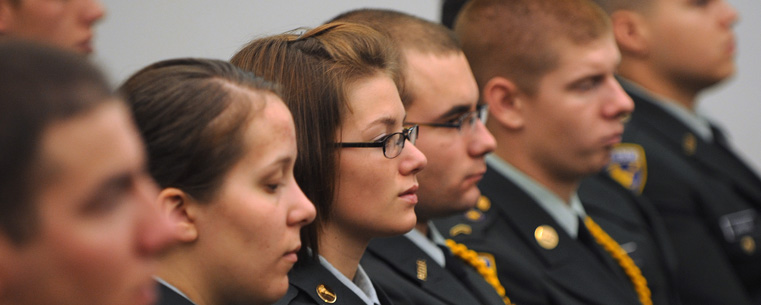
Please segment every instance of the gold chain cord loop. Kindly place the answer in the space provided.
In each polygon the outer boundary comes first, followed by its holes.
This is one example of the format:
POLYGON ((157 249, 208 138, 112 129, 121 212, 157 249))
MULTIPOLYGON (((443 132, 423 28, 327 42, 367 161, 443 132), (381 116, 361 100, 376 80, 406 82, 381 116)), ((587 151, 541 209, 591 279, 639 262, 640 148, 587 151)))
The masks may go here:
POLYGON ((583 220, 590 233, 595 239, 618 263, 630 279, 633 285, 641 303, 644 305, 652 305, 651 292, 647 285, 647 281, 642 274, 640 269, 636 265, 628 254, 621 247, 618 243, 614 240, 596 223, 588 216, 583 220))
POLYGON ((447 239, 446 242, 447 247, 451 250, 453 255, 461 259, 476 269, 479 274, 492 286, 503 300, 506 305, 516 305, 506 296, 506 292, 499 280, 494 269, 488 267, 485 262, 481 259, 475 251, 468 249, 465 245, 457 243, 451 239, 447 239))

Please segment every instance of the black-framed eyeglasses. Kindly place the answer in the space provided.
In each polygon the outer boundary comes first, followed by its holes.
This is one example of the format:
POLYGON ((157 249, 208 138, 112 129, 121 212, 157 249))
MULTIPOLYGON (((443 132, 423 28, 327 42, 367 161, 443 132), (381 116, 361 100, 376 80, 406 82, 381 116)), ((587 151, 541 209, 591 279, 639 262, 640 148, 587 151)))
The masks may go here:
POLYGON ((357 147, 382 147, 384 156, 389 159, 392 159, 400 155, 404 147, 406 140, 408 140, 414 145, 418 136, 418 125, 414 125, 410 127, 403 129, 403 131, 390 134, 375 142, 346 142, 336 143, 337 146, 342 148, 357 147))
POLYGON ((449 122, 443 123, 431 123, 409 122, 405 122, 406 125, 412 125, 412 124, 424 126, 440 127, 451 128, 455 128, 461 133, 465 132, 469 132, 473 130, 477 122, 480 121, 485 124, 487 120, 488 116, 488 104, 481 104, 476 106, 476 110, 468 112, 463 114, 455 120, 449 122))

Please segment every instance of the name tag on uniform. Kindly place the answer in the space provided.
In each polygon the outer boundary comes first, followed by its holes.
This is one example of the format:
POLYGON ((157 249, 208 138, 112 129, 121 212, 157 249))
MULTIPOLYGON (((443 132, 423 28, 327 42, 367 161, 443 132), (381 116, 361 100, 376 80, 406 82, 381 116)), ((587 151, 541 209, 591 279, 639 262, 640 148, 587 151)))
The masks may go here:
POLYGON ((727 242, 731 243, 736 241, 741 237, 747 235, 752 235, 755 230, 758 216, 757 212, 752 209, 748 209, 725 215, 719 218, 719 225, 727 242))

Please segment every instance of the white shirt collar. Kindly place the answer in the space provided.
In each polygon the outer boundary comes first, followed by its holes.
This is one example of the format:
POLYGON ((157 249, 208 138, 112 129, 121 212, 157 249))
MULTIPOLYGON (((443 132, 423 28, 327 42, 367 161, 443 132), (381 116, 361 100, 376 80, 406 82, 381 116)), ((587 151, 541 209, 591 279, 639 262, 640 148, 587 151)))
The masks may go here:
POLYGON ((630 92, 646 97, 655 102, 654 104, 668 113, 686 126, 698 136, 705 141, 709 143, 713 141, 713 134, 709 120, 697 112, 691 111, 681 104, 651 92, 648 90, 629 80, 619 76, 618 78, 619 82, 624 89, 630 92))
POLYGON ((583 218, 587 215, 576 192, 572 194, 568 205, 559 197, 527 175, 494 154, 491 154, 486 157, 487 164, 498 172, 512 181, 523 190, 538 203, 540 207, 548 213, 572 238, 576 238, 578 233, 579 217, 583 218))
POLYGON ((327 269, 345 286, 354 292, 358 297, 364 301, 366 305, 379 305, 380 303, 379 299, 370 279, 361 266, 359 265, 353 281, 349 279, 339 271, 323 257, 320 254, 319 259, 321 265, 327 269))
POLYGON ((435 227, 432 222, 428 222, 428 227, 431 237, 430 239, 421 232, 416 229, 414 229, 404 235, 407 238, 428 255, 438 264, 443 268, 445 265, 445 257, 443 251, 437 245, 445 245, 445 240, 438 230, 435 227))

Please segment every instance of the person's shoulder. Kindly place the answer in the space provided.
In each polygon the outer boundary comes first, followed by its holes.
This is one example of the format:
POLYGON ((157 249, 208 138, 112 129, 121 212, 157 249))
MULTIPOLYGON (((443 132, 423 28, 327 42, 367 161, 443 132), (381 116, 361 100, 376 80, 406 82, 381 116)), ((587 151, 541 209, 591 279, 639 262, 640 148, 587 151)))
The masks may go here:
POLYGON ((477 206, 462 213, 434 220, 436 227, 440 230, 443 235, 456 240, 460 237, 467 236, 482 236, 488 233, 493 226, 499 224, 497 220, 501 218, 498 210, 493 207, 491 202, 486 196, 480 196, 477 206))

